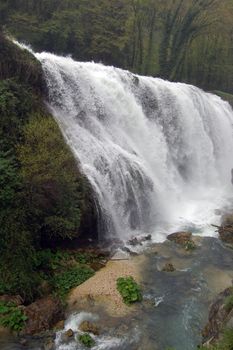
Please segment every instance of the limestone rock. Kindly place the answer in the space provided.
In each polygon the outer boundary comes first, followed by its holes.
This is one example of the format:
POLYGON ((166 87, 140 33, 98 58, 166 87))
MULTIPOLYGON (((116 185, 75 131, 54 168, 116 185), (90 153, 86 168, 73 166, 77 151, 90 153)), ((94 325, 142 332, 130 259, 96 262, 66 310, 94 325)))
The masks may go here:
POLYGON ((173 233, 167 236, 167 239, 176 243, 177 244, 184 246, 189 242, 190 242, 192 237, 192 233, 190 232, 175 232, 177 233, 173 233))
POLYGON ((176 270, 174 266, 172 266, 174 265, 170 263, 166 263, 164 267, 162 269, 163 272, 174 272, 176 270))
POLYGON ((99 335, 99 328, 96 324, 89 321, 84 321, 80 324, 79 329, 80 330, 86 333, 87 331, 87 333, 91 333, 95 335, 99 335))

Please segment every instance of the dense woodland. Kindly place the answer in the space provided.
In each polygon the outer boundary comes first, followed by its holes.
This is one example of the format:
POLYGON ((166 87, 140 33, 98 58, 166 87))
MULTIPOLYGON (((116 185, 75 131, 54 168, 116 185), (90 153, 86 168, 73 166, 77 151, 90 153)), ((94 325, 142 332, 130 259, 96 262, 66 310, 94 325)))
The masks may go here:
POLYGON ((209 90, 219 90, 233 94, 233 0, 64 0, 0 0, 0 175, 0 293, 20 294, 28 302, 38 296, 38 286, 41 282, 41 277, 38 271, 38 256, 44 248, 50 247, 65 238, 74 239, 83 232, 90 235, 96 234, 96 220, 94 199, 87 181, 79 171, 71 153, 61 136, 59 128, 44 106, 43 101, 47 95, 41 67, 31 54, 20 49, 5 37, 11 35, 31 45, 36 50, 45 50, 61 54, 71 54, 75 59, 87 61, 92 60, 125 68, 138 73, 162 77, 167 79, 190 82, 209 90), (54 152, 51 161, 51 148, 54 152))
POLYGON ((75 59, 87 61, 92 60, 125 68, 141 74, 159 76, 169 80, 189 82, 208 90, 220 90, 231 93, 233 92, 233 69, 232 65, 233 57, 233 0, 91 0, 1 0, 0 5, 1 24, 5 31, 12 34, 20 40, 31 44, 35 50, 45 50, 61 54, 71 54, 75 59))

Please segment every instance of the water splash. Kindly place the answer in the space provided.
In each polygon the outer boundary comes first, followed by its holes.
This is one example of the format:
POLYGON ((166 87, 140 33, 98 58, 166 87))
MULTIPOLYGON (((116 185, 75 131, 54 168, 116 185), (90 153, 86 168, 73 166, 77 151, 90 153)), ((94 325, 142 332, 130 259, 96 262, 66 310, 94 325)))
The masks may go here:
POLYGON ((205 234, 212 233, 207 231, 205 227, 217 220, 214 210, 225 205, 231 189, 230 172, 232 165, 233 133, 233 113, 231 107, 217 96, 204 92, 194 86, 178 83, 173 83, 149 77, 136 76, 127 71, 105 66, 100 64, 75 62, 72 58, 59 57, 48 53, 40 53, 35 56, 41 61, 47 82, 49 93, 49 106, 61 129, 83 172, 88 178, 94 190, 100 206, 107 237, 119 237, 123 239, 141 233, 152 232, 155 240, 165 239, 165 233, 176 229, 189 227, 197 231, 205 230, 205 234))

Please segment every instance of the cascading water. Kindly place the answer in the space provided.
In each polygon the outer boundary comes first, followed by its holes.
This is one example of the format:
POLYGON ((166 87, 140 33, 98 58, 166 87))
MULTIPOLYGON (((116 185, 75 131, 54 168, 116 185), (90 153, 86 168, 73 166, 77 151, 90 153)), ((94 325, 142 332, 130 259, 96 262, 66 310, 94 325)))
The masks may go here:
POLYGON ((48 53, 40 53, 35 56, 41 61, 47 82, 49 93, 49 103, 51 110, 80 165, 83 172, 89 180, 94 190, 100 206, 108 237, 117 236, 123 240, 139 233, 152 232, 155 240, 165 239, 164 232, 187 227, 191 225, 198 230, 215 221, 214 210, 225 205, 231 188, 230 171, 233 166, 232 152, 233 148, 233 112, 229 105, 218 97, 204 92, 194 86, 178 83, 173 83, 154 78, 137 76, 129 72, 100 64, 76 62, 70 58, 59 57, 48 53))

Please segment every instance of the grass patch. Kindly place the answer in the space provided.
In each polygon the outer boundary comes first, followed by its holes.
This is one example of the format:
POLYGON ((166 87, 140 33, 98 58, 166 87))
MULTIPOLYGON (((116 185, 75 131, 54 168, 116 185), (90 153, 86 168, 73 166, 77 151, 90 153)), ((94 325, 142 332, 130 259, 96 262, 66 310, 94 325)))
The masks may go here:
POLYGON ((21 331, 24 327, 25 321, 27 320, 27 316, 24 314, 22 310, 18 308, 15 304, 11 303, 7 302, 9 303, 0 302, 0 324, 1 326, 9 328, 14 331, 21 331))
POLYGON ((142 294, 139 286, 133 278, 134 277, 128 276, 130 277, 121 277, 117 279, 117 289, 121 295, 125 304, 129 305, 136 302, 142 301, 142 294))

